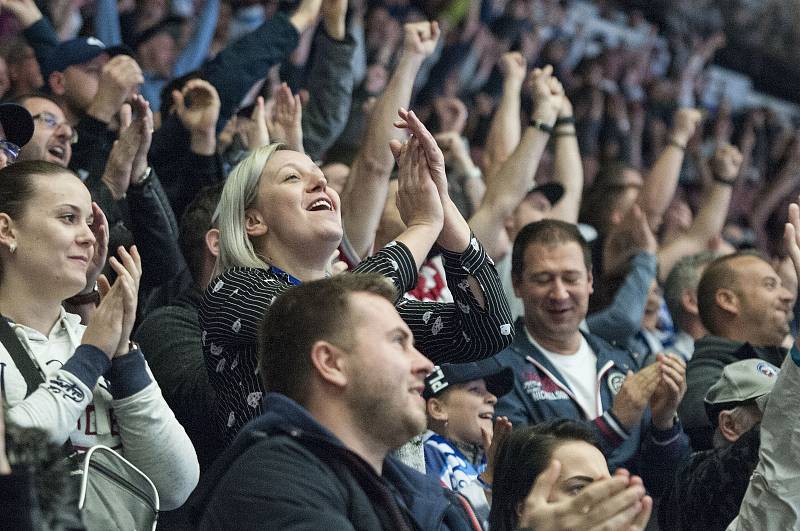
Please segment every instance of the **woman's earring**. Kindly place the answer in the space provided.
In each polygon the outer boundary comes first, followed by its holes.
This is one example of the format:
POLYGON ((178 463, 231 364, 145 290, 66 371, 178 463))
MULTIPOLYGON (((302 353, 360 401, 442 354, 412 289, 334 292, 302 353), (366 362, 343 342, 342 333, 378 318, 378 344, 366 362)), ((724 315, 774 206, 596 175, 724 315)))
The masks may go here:
POLYGON ((14 253, 17 247, 17 246, 16 242, 12 242, 9 246, 9 249, 12 254, 14 253))

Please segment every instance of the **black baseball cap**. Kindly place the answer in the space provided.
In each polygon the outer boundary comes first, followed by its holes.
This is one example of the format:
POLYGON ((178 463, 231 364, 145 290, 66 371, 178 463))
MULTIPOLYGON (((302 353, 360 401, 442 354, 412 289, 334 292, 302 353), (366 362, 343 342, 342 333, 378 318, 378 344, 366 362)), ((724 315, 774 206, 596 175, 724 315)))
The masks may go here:
POLYGON ((503 366, 493 357, 476 362, 457 364, 446 364, 435 366, 433 371, 425 380, 425 388, 422 396, 427 400, 440 394, 452 385, 483 378, 486 384, 487 390, 498 398, 508 393, 513 388, 513 373, 511 369, 503 366))
POLYGON ((31 139, 34 131, 34 122, 29 112, 23 106, 12 103, 4 103, 0 105, 0 124, 5 135, 5 139, 21 148, 31 139))
POLYGON ((560 200, 564 193, 564 188, 560 183, 552 182, 548 182, 531 188, 526 195, 539 192, 548 200, 551 205, 555 205, 560 200))

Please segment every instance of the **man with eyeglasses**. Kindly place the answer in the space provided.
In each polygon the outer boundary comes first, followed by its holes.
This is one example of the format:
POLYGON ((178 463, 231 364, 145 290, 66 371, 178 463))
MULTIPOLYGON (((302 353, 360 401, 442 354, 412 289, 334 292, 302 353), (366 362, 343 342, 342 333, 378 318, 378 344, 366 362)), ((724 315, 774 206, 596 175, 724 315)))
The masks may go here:
POLYGON ((31 138, 34 130, 34 125, 31 116, 27 110, 21 106, 11 103, 0 104, 0 169, 14 163, 18 158, 21 148, 26 145, 31 138))
POLYGON ((45 95, 29 95, 18 98, 16 102, 23 106, 30 114, 34 123, 34 131, 31 140, 19 153, 19 160, 43 160, 65 167, 69 165, 72 153, 72 146, 77 140, 77 133, 66 120, 64 113, 57 103, 45 95))

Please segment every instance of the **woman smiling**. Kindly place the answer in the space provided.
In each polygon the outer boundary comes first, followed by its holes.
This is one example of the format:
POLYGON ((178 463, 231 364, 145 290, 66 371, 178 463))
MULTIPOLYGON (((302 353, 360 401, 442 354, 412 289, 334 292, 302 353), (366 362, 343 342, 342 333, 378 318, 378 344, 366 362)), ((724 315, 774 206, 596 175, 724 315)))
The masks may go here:
MULTIPOLYGON (((343 239, 339 196, 328 184, 320 169, 305 155, 273 144, 255 151, 231 172, 222 194, 216 217, 220 232, 220 253, 217 265, 219 276, 210 282, 200 312, 204 352, 210 380, 218 395, 216 421, 229 443, 243 424, 260 413, 262 390, 256 371, 257 327, 276 295, 295 284, 325 277, 330 270, 331 258, 343 239)), ((415 115, 401 110, 397 126, 407 128, 413 134, 407 143, 390 145, 399 166, 398 208, 408 229, 385 247, 358 265, 352 273, 378 272, 392 282, 400 295, 415 287, 417 271, 433 245, 438 243, 444 257, 448 284, 456 299, 454 304, 421 303, 398 296, 397 309, 412 330, 419 350, 436 362, 465 361, 491 356, 511 341, 510 315, 493 265, 448 196, 442 153, 429 133, 415 115)), ((303 323, 297 323, 297 334, 302 334, 303 323)))

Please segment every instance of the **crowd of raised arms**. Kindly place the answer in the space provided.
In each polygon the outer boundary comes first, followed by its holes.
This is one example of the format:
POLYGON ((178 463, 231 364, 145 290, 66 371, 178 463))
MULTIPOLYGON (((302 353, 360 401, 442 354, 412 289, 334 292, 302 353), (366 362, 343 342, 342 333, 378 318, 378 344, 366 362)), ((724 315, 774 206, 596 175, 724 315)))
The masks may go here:
MULTIPOLYGON (((743 79, 711 63, 726 47, 725 20, 748 25, 748 2, 680 1, 656 25, 623 2, 564 0, 86 0, 0 0, 0 528, 28 531, 96 530, 79 503, 68 454, 107 445, 149 479, 159 498, 158 530, 606 531, 800 530, 800 347, 796 345, 800 260, 800 141, 791 104, 713 81, 743 79)), ((793 34, 759 25, 751 40, 771 50, 793 34)))

